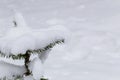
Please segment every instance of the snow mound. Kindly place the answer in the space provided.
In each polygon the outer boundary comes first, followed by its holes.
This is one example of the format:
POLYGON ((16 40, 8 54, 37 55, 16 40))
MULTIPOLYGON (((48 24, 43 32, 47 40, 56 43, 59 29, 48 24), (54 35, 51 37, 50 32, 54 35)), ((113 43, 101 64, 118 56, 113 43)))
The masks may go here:
POLYGON ((17 22, 17 27, 14 27, 10 29, 7 33, 7 34, 0 38, 0 50, 2 54, 8 55, 12 55, 25 54, 27 50, 35 50, 40 49, 45 47, 51 43, 52 43, 58 40, 66 40, 68 35, 69 30, 68 32, 67 29, 63 28, 64 27, 60 28, 54 27, 53 28, 45 29, 41 29, 37 30, 39 29, 35 30, 30 28, 25 24, 24 19, 22 15, 19 14, 21 13, 16 13, 15 18, 16 24, 17 22))

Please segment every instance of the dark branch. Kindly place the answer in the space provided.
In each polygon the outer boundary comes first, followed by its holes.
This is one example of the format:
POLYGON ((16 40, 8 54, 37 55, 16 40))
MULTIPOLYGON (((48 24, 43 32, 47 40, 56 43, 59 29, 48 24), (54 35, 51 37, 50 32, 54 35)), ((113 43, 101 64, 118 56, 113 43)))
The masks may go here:
POLYGON ((28 50, 25 55, 25 64, 26 72, 24 73, 26 77, 27 76, 31 75, 31 73, 29 69, 28 65, 30 62, 29 58, 30 60, 30 51, 28 50))

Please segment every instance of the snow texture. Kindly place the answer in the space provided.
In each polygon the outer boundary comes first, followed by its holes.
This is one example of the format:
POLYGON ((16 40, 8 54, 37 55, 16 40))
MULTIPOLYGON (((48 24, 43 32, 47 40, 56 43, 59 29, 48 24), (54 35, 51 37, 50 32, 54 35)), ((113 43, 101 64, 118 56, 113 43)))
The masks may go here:
POLYGON ((42 63, 44 63, 46 59, 47 59, 49 54, 51 50, 50 48, 49 50, 47 50, 43 52, 40 54, 38 54, 39 58, 40 59, 42 63))
POLYGON ((31 61, 29 64, 29 70, 32 72, 33 76, 34 79, 38 80, 43 77, 44 73, 44 63, 48 56, 51 50, 50 48, 49 50, 47 50, 39 54, 33 58, 32 56, 33 60, 32 58, 31 61))
POLYGON ((59 28, 46 29, 34 30, 30 28, 25 24, 23 16, 19 13, 16 13, 15 15, 15 19, 17 26, 15 26, 8 31, 7 34, 0 38, 0 50, 3 54, 8 55, 15 54, 13 55, 21 54, 25 54, 27 50, 35 50, 40 49, 45 47, 51 43, 52 43, 58 40, 65 39, 66 39, 66 34, 69 35, 65 32, 67 32, 67 28, 65 31, 65 28, 63 28, 57 29, 59 28))
MULTIPOLYGON (((23 13, 28 24, 28 26, 32 27, 32 29, 44 29, 48 28, 50 29, 53 25, 57 28, 61 28, 61 26, 64 26, 72 31, 72 37, 68 44, 55 46, 53 50, 51 51, 48 59, 44 65, 45 67, 45 74, 44 76, 48 78, 50 80, 120 80, 120 0, 1 0, 0 3, 0 35, 2 36, 1 34, 5 35, 7 31, 8 32, 11 25, 11 15, 14 15, 13 14, 9 9, 10 6, 14 6, 23 13)), ((7 59, 3 59, 6 61, 10 62, 12 62, 7 59)), ((18 63, 19 65, 23 62, 19 61, 18 63)))
POLYGON ((0 70, 1 74, 0 72, 0 78, 4 78, 5 77, 11 79, 13 79, 17 76, 22 76, 25 72, 25 68, 23 66, 19 66, 8 63, 1 61, 0 62, 0 70))
POLYGON ((43 69, 44 71, 43 66, 43 65, 40 59, 41 58, 36 57, 38 58, 34 58, 29 65, 29 69, 32 71, 33 77, 35 80, 39 80, 41 77, 42 79, 42 77, 44 73, 43 69))
MULTIPOLYGON (((26 76, 25 75, 24 80, 34 80, 33 76, 26 76)), ((38 78, 38 80, 39 80, 39 79, 38 78)))

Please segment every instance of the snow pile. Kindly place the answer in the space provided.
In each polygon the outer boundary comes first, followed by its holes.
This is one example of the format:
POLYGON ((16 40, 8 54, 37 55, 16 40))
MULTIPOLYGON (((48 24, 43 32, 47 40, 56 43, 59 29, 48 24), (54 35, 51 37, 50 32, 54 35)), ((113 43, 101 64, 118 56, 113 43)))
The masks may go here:
POLYGON ((28 50, 33 50, 40 49, 45 47, 51 43, 56 41, 59 40, 66 39, 67 37, 65 36, 69 35, 66 33, 68 33, 67 29, 63 28, 61 28, 59 29, 54 27, 54 28, 47 29, 35 30, 32 29, 28 27, 27 26, 24 21, 24 19, 20 13, 17 13, 15 17, 17 25, 17 28, 16 26, 10 29, 4 37, 0 38, 0 49, 1 53, 5 54, 6 55, 12 55, 12 54, 14 55, 23 54, 28 50))

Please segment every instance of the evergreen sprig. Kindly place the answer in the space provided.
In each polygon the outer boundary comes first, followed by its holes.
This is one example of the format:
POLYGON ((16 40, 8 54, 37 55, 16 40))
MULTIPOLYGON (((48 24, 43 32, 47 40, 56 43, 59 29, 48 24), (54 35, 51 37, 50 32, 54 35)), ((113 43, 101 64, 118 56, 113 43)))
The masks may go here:
MULTIPOLYGON (((64 43, 66 41, 64 39, 60 39, 58 40, 57 40, 51 43, 44 47, 40 49, 34 50, 26 50, 30 53, 28 54, 39 54, 54 47, 56 44, 64 43)), ((12 54, 12 53, 8 55, 5 55, 5 53, 2 53, 0 50, 0 54, 2 58, 3 57, 15 59, 25 59, 26 55, 25 57, 25 52, 24 54, 20 53, 17 55, 12 54)))

